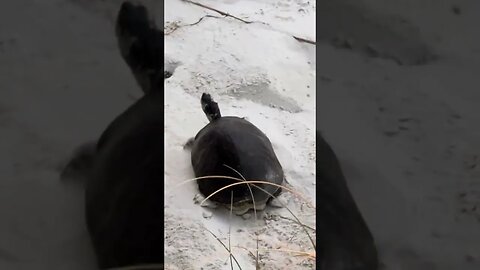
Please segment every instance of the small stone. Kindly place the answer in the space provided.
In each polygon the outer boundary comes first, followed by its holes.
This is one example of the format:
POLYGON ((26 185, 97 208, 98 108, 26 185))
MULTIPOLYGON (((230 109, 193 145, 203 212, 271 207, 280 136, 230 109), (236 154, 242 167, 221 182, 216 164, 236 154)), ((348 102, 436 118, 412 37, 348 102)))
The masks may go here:
POLYGON ((193 200, 195 204, 199 204, 204 198, 202 194, 199 193, 195 195, 193 199, 193 200))
POLYGON ((286 203, 280 198, 277 197, 277 198, 272 199, 270 202, 270 206, 278 208, 283 208, 286 203))
POLYGON ((461 14, 461 10, 459 6, 455 5, 453 5, 451 9, 452 11, 455 15, 459 15, 461 14))
POLYGON ((270 219, 274 221, 279 221, 280 219, 281 218, 277 215, 272 215, 271 214, 270 219))
POLYGON ((212 213, 210 212, 203 212, 202 214, 203 218, 208 219, 210 219, 212 217, 212 213))
POLYGON ((352 49, 353 47, 353 40, 348 38, 342 37, 344 36, 339 35, 333 39, 333 45, 338 48, 352 49))
POLYGON ((245 220, 249 220, 250 219, 252 215, 249 213, 245 213, 247 214, 242 215, 242 218, 245 220))
POLYGON ((353 39, 346 39, 344 43, 344 47, 348 49, 353 49, 354 45, 354 43, 353 39))
MULTIPOLYGON (((211 201, 207 200, 200 206, 205 207, 212 209, 214 209, 218 207, 218 204, 215 203, 211 201)), ((199 193, 194 196, 193 200, 195 204, 199 204, 206 198, 201 194, 199 193)))
POLYGON ((365 49, 366 52, 369 56, 374 57, 378 57, 379 55, 379 51, 374 45, 370 44, 368 44, 365 49))
POLYGON ((384 134, 388 137, 392 137, 398 134, 398 132, 396 131, 385 131, 384 134))
POLYGON ((451 115, 453 118, 457 119, 461 119, 462 117, 458 114, 455 113, 451 115))
POLYGON ((404 118, 399 118, 398 121, 403 123, 412 121, 414 119, 410 117, 402 117, 404 118))
POLYGON ((218 204, 215 203, 210 201, 206 201, 202 206, 210 209, 214 209, 218 208, 218 204))

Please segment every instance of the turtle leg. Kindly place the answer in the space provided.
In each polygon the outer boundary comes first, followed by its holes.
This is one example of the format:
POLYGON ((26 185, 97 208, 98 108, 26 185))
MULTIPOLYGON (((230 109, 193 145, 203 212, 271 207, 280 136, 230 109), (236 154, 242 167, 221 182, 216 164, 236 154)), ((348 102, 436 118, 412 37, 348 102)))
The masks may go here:
MULTIPOLYGON (((275 191, 275 193, 271 194, 275 197, 277 197, 283 193, 283 188, 279 188, 275 191)), ((285 177, 283 179, 282 186, 287 186, 287 185, 291 186, 290 185, 285 177)))
MULTIPOLYGON (((282 199, 278 197, 280 197, 283 193, 283 189, 282 188, 278 188, 272 195, 274 196, 269 198, 267 203, 271 206, 278 208, 282 208, 284 207, 284 203, 282 199)), ((285 186, 290 185, 285 177, 284 178, 282 184, 282 186, 285 186)))
POLYGON ((167 56, 165 56, 164 63, 164 80, 169 78, 172 77, 176 69, 181 63, 167 56))
POLYGON ((173 74, 172 72, 168 71, 164 71, 164 79, 170 78, 173 74))
POLYGON ((188 139, 188 141, 184 144, 183 149, 188 150, 190 150, 192 148, 195 141, 195 138, 194 137, 190 137, 192 138, 188 139))
POLYGON ((91 141, 80 146, 74 151, 73 156, 62 170, 60 174, 60 179, 64 180, 74 178, 83 178, 88 176, 93 166, 96 151, 97 141, 91 141))
POLYGON ((232 211, 233 213, 238 216, 242 216, 249 212, 249 210, 252 208, 241 208, 233 210, 232 211))
POLYGON ((285 182, 281 185, 289 185, 290 187, 290 183, 288 182, 286 177, 284 177, 283 182, 285 182))
MULTIPOLYGON (((212 201, 208 200, 207 200, 200 206, 212 209, 216 209, 218 206, 218 204, 212 201)), ((193 200, 195 204, 200 204, 205 198, 202 194, 198 193, 194 196, 193 200)))

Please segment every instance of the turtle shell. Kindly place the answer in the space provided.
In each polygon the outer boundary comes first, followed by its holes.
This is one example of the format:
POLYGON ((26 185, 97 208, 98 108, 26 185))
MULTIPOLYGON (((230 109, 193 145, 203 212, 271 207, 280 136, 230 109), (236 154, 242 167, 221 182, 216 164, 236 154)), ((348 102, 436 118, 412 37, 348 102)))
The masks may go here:
MULTIPOLYGON (((241 117, 222 117, 211 122, 197 133, 192 148, 191 161, 196 177, 207 176, 228 176, 250 180, 261 180, 281 185, 284 179, 284 175, 282 167, 276 156, 270 141, 264 133, 251 123, 241 117)), ((248 184, 242 184, 231 187, 215 194, 210 199, 218 203, 230 205, 231 201, 231 191, 233 191, 233 201, 234 205, 253 202, 248 184)), ((209 196, 217 190, 238 181, 230 179, 209 178, 197 180, 200 192, 205 196, 209 196)), ((264 204, 272 197, 264 191, 276 196, 282 189, 278 187, 266 184, 249 184, 256 204, 264 204), (259 190, 255 185, 265 190, 259 190)))
POLYGON ((115 119, 103 134, 97 146, 97 150, 91 174, 86 181, 86 192, 85 196, 87 229, 90 235, 99 266, 103 269, 131 265, 162 262, 164 253, 161 248, 164 244, 163 239, 163 206, 164 178, 163 163, 164 153, 163 94, 157 93, 152 93, 146 95, 115 119))

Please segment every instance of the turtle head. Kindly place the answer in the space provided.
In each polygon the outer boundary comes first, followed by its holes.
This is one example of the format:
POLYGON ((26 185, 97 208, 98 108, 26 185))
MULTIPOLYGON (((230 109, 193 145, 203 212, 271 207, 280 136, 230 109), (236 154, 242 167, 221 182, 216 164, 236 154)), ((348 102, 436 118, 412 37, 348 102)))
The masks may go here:
POLYGON ((140 4, 135 4, 130 1, 124 1, 120 7, 117 17, 116 25, 117 29, 123 31, 127 31, 131 33, 135 33, 142 29, 150 27, 151 23, 149 19, 147 9, 144 5, 140 4))
POLYGON ((218 104, 214 101, 208 93, 203 93, 201 99, 202 110, 203 110, 210 122, 211 122, 221 117, 221 115, 218 104))
POLYGON ((155 27, 154 21, 149 19, 149 15, 145 6, 141 4, 134 4, 129 1, 124 1, 121 6, 117 16, 116 27, 116 35, 120 51, 123 58, 131 70, 137 81, 144 93, 154 92, 162 89, 161 84, 164 76, 163 49, 163 32, 155 27))
POLYGON ((124 1, 121 6, 119 12, 117 16, 116 27, 116 32, 117 36, 128 36, 133 37, 144 31, 150 27, 150 22, 148 17, 148 13, 146 7, 140 4, 136 5, 129 1, 124 1))

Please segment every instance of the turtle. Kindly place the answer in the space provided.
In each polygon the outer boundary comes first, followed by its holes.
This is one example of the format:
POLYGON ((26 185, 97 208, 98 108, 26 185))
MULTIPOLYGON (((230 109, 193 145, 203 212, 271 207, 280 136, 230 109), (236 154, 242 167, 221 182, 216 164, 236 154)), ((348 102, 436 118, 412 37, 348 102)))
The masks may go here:
POLYGON ((347 182, 338 159, 332 148, 319 131, 317 129, 316 136, 316 173, 317 199, 316 203, 317 227, 317 239, 320 250, 318 258, 322 269, 367 270, 377 270, 379 266, 378 255, 375 240, 356 203, 348 187, 347 182))
MULTIPOLYGON (((172 75, 170 70, 164 72, 163 55, 163 48, 164 40, 163 31, 157 28, 154 21, 149 19, 149 15, 145 6, 141 4, 134 4, 129 1, 124 1, 121 5, 117 17, 115 27, 115 33, 120 53, 123 59, 134 76, 143 93, 147 94, 151 92, 163 92, 163 85, 160 84, 160 74, 164 73, 164 79, 168 78, 172 75)), ((83 177, 87 174, 91 167, 92 160, 98 147, 100 148, 112 129, 117 125, 118 121, 114 120, 107 128, 99 140, 86 143, 76 149, 74 154, 70 161, 63 169, 61 173, 61 178, 68 178, 83 177)))
MULTIPOLYGON (((260 180, 282 186, 285 182, 283 169, 268 138, 265 133, 244 118, 233 116, 222 116, 218 105, 208 93, 203 93, 200 101, 202 109, 210 122, 186 143, 185 147, 191 150, 191 162, 195 177, 216 176, 225 176, 248 180, 260 180)), ((214 203, 230 207, 233 198, 232 210, 238 215, 242 215, 252 209, 255 202, 255 209, 263 210, 268 202, 272 199, 272 195, 277 197, 282 191, 282 187, 268 184, 240 184, 221 191, 209 198, 214 203)), ((219 189, 238 182, 232 179, 224 179, 216 177, 210 177, 197 180, 199 191, 203 196, 208 197, 219 189)))
POLYGON ((111 122, 97 141, 87 143, 79 148, 62 172, 61 177, 65 178, 72 174, 80 174, 85 181, 85 213, 87 229, 91 240, 98 265, 102 270, 119 267, 137 267, 132 269, 162 269, 164 238, 164 204, 163 200, 164 186, 163 160, 164 156, 164 98, 163 87, 157 80, 164 66, 159 64, 163 58, 163 50, 157 50, 163 46, 163 39, 158 40, 150 25, 146 23, 148 15, 144 6, 134 5, 127 1, 121 5, 117 21, 117 37, 122 55, 145 94, 111 122), (158 42, 160 47, 151 47, 158 42), (146 268, 154 266, 159 268, 146 268))

